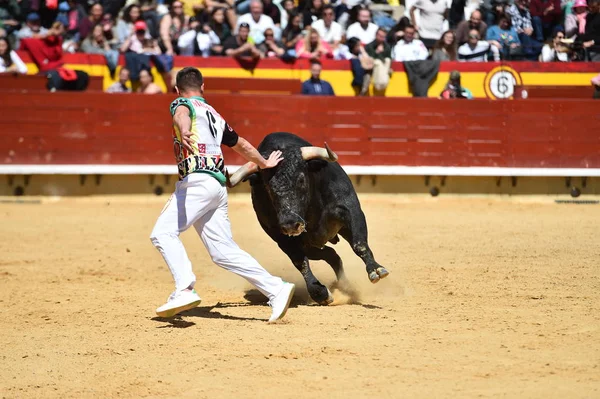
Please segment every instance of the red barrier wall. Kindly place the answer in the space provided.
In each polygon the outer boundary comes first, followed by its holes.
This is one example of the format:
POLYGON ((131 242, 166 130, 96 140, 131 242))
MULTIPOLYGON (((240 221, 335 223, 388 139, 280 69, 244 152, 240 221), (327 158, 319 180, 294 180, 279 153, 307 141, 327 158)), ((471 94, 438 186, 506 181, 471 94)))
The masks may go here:
MULTIPOLYGON (((267 96, 208 94, 207 99, 239 133, 257 145, 265 134, 275 131, 289 131, 301 135, 318 146, 326 140, 340 156, 340 163, 347 165, 554 167, 600 168, 600 122, 599 103, 592 100, 568 100, 559 102, 545 99, 520 101, 461 100, 447 101, 431 99, 377 98, 327 98, 292 96, 267 96)), ((4 164, 169 164, 174 162, 170 135, 171 123, 168 108, 173 96, 116 95, 88 93, 0 93, 0 129, 2 133, 0 158, 4 164)), ((226 152, 227 164, 240 164, 244 161, 230 150, 226 152)))

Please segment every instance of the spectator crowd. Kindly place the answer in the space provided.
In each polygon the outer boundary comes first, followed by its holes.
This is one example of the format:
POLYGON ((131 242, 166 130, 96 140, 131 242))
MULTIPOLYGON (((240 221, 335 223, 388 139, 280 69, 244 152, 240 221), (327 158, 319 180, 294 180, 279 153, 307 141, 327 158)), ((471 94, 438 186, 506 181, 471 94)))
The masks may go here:
MULTIPOLYGON (((248 62, 266 58, 279 58, 287 62, 301 57, 317 63, 326 59, 350 60, 354 74, 353 86, 358 96, 366 94, 371 83, 376 91, 385 89, 389 81, 392 61, 406 62, 430 59, 444 61, 480 62, 506 60, 524 60, 548 62, 600 61, 600 0, 452 0, 450 7, 445 0, 414 0, 404 16, 396 21, 368 0, 101 0, 0 0, 0 71, 24 71, 23 63, 13 50, 20 48, 35 52, 41 46, 59 46, 61 51, 104 55, 111 73, 115 73, 119 55, 124 55, 127 68, 112 89, 118 91, 124 77, 140 83, 145 93, 157 90, 148 71, 152 62, 160 72, 168 74, 172 67, 174 55, 232 57, 248 62), (42 44, 35 44, 27 39, 39 40, 42 44)), ((320 67, 316 65, 311 71, 311 80, 302 89, 312 93, 329 93, 332 88, 319 83, 320 67)))

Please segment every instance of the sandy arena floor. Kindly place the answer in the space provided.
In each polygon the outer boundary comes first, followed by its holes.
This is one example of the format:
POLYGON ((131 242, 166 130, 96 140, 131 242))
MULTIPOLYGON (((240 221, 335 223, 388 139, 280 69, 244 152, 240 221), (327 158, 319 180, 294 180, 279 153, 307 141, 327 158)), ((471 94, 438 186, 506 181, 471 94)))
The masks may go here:
MULTIPOLYGON (((197 288, 204 301, 200 307, 171 322, 155 319, 154 309, 165 300, 173 288, 170 273, 147 237, 167 197, 66 199, 35 204, 0 203, 0 397, 120 397, 267 398, 308 397, 339 398, 421 397, 600 398, 600 205, 556 205, 548 198, 536 203, 502 199, 361 195, 370 230, 370 243, 378 260, 393 274, 376 285, 370 285, 363 265, 344 240, 336 246, 360 297, 357 303, 349 304, 347 294, 335 291, 337 306, 323 307, 308 303, 303 281, 282 252, 259 228, 247 194, 231 197, 230 212, 236 241, 272 272, 301 285, 285 321, 272 326, 264 322, 270 313, 265 301, 241 279, 212 265, 194 230, 182 236, 199 279, 197 288)), ((324 262, 313 262, 315 274, 330 285, 334 274, 324 262)))

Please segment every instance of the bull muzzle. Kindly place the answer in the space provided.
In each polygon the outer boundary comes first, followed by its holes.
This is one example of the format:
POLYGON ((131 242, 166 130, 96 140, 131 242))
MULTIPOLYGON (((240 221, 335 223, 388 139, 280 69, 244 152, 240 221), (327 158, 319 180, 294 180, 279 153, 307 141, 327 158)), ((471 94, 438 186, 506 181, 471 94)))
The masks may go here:
POLYGON ((305 230, 305 224, 301 222, 293 221, 292 221, 281 224, 280 227, 282 233, 288 236, 298 236, 304 232, 305 230))

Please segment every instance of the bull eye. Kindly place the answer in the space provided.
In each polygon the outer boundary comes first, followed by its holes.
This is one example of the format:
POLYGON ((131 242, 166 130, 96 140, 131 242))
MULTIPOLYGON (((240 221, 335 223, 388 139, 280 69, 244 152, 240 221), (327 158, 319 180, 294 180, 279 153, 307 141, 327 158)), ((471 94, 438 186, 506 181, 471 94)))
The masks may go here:
POLYGON ((303 172, 299 176, 298 180, 298 184, 302 186, 305 186, 306 182, 306 178, 303 172))

